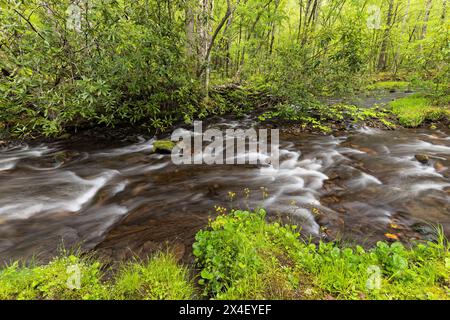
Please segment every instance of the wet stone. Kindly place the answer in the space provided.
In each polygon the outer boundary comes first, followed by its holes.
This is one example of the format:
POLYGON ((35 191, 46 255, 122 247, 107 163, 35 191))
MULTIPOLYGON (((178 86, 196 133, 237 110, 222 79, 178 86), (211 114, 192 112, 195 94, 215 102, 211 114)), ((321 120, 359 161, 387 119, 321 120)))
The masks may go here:
POLYGON ((428 155, 424 154, 416 154, 415 157, 416 160, 423 164, 428 164, 428 163, 430 159, 428 155))

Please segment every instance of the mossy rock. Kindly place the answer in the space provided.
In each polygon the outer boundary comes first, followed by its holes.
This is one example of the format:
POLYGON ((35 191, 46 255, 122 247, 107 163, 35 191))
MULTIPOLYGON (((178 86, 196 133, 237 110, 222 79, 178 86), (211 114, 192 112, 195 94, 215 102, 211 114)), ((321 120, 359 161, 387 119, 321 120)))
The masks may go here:
POLYGON ((153 143, 153 151, 157 153, 164 154, 171 154, 172 150, 175 146, 175 143, 169 140, 158 140, 153 143))
POLYGON ((416 160, 423 164, 427 164, 429 162, 430 158, 428 155, 424 154, 416 154, 415 157, 416 160))

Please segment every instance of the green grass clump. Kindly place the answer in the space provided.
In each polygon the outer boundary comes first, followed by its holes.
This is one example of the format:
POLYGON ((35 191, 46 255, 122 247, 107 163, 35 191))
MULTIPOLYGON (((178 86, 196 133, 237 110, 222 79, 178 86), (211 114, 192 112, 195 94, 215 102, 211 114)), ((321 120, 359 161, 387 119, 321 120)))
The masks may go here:
POLYGON ((372 84, 367 86, 366 89, 370 91, 394 90, 405 90, 410 89, 411 85, 409 82, 403 81, 379 81, 381 82, 376 82, 372 84))
POLYGON ((112 276, 105 277, 106 272, 105 267, 97 260, 90 258, 85 258, 73 255, 58 257, 46 265, 21 266, 16 262, 0 271, 0 300, 14 300, 18 299, 35 300, 84 300, 88 299, 99 300, 107 300, 136 299, 145 300, 150 299, 171 300, 192 298, 194 294, 194 287, 189 278, 187 269, 177 263, 173 255, 169 253, 160 253, 146 261, 131 262, 122 266, 117 272, 110 270, 112 276))
POLYGON ((21 266, 16 262, 0 271, 0 300, 20 299, 44 299, 55 300, 67 299, 71 300, 86 299, 105 299, 108 295, 108 285, 103 284, 101 280, 102 276, 101 268, 101 264, 97 261, 92 260, 88 258, 81 258, 74 255, 70 255, 56 258, 46 265, 40 266, 21 266))
POLYGON ((124 265, 117 276, 113 290, 113 295, 115 299, 138 300, 175 300, 192 299, 194 296, 194 289, 193 285, 189 280, 189 274, 187 268, 180 266, 175 259, 173 255, 160 253, 147 262, 135 262, 124 265))
POLYGON ((433 106, 428 98, 418 94, 396 100, 390 103, 390 107, 392 108, 392 112, 398 117, 400 124, 406 127, 417 127, 426 121, 436 122, 445 119, 450 119, 450 110, 445 107, 437 107, 433 106))
POLYGON ((221 215, 215 220, 210 222, 208 229, 198 233, 194 247, 194 254, 201 269, 201 283, 204 287, 206 296, 228 299, 252 299, 325 298, 329 296, 340 299, 450 299, 450 257, 448 248, 443 238, 436 243, 418 244, 410 249, 398 242, 391 244, 380 241, 374 249, 366 250, 359 246, 353 247, 341 246, 335 243, 321 243, 317 245, 300 241, 296 226, 284 226, 278 223, 266 223, 265 212, 261 210, 255 213, 236 211, 228 215, 221 215))

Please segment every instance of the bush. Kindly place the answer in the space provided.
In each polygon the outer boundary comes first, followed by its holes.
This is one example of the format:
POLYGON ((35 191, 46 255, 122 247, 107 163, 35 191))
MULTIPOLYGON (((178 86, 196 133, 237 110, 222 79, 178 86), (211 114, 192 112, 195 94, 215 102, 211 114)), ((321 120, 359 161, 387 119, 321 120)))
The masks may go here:
MULTIPOLYGON (((360 246, 349 246, 335 242, 313 244, 300 239, 297 227, 276 222, 266 222, 265 210, 250 212, 238 210, 226 215, 220 214, 215 220, 210 220, 208 228, 197 233, 193 249, 198 268, 199 284, 204 296, 215 299, 436 299, 450 299, 450 251, 442 230, 438 229, 436 242, 419 242, 408 247, 398 242, 378 242, 374 248, 366 249, 360 246)), ((131 261, 118 268, 107 268, 94 258, 66 255, 56 258, 46 265, 21 266, 17 262, 0 270, 0 299, 191 299, 199 297, 189 273, 194 271, 178 264, 171 252, 162 252, 145 261, 131 261)))
POLYGON ((173 21, 170 17, 174 4, 159 10, 157 1, 147 1, 139 0, 123 7, 115 1, 89 1, 89 9, 82 13, 81 30, 66 28, 67 9, 73 1, 50 0, 45 2, 31 0, 26 2, 6 2, 0 11, 0 17, 2 21, 0 69, 9 75, 0 75, 0 120, 10 132, 20 135, 38 132, 48 135, 57 135, 67 127, 81 127, 94 125, 115 126, 121 124, 145 124, 150 128, 164 130, 176 120, 182 120, 184 115, 191 117, 201 94, 197 82, 191 79, 187 61, 183 54, 184 47, 181 21, 173 21), (30 24, 35 25, 37 32, 30 28, 30 24), (27 21, 22 16, 32 20, 27 21))

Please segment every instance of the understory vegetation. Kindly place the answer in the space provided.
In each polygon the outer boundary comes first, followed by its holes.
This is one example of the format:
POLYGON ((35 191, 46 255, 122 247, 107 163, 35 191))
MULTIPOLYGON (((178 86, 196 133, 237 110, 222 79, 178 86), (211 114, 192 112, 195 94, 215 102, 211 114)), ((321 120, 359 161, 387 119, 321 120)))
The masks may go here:
POLYGON ((263 113, 258 118, 261 122, 272 121, 284 121, 293 124, 299 124, 302 129, 311 129, 315 131, 320 131, 325 133, 329 133, 336 129, 346 129, 350 126, 355 125, 364 125, 373 122, 377 122, 383 127, 389 129, 393 129, 397 126, 392 122, 392 115, 390 111, 384 108, 377 107, 367 108, 361 108, 356 106, 343 103, 326 106, 319 103, 315 103, 306 106, 288 105, 279 104, 275 109, 276 110, 263 113))
POLYGON ((334 242, 317 244, 301 239, 298 228, 293 225, 285 225, 279 222, 268 222, 265 211, 261 209, 255 212, 235 211, 229 214, 221 214, 210 222, 207 228, 197 233, 193 251, 196 261, 196 268, 190 269, 178 262, 170 251, 157 254, 146 261, 134 260, 112 269, 91 256, 65 254, 46 265, 21 265, 17 262, 0 270, 0 299, 450 299, 450 254, 448 244, 442 233, 437 231, 436 242, 418 243, 408 247, 398 242, 391 243, 381 242, 369 250, 359 246, 348 246, 334 242))

